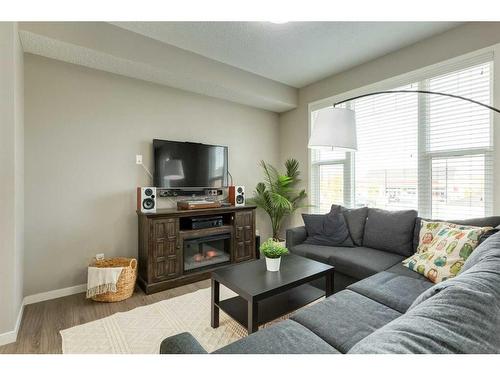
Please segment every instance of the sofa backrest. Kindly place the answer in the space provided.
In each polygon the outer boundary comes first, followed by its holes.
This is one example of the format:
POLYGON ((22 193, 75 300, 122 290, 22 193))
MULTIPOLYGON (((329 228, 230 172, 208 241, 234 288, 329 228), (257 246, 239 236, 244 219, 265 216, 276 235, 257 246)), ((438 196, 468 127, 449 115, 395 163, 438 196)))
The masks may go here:
POLYGON ((444 220, 428 219, 417 216, 417 211, 413 210, 393 211, 364 207, 353 209, 349 209, 334 204, 330 207, 333 209, 342 208, 352 240, 356 246, 361 246, 372 247, 381 250, 396 253, 405 256, 411 256, 416 250, 419 244, 419 237, 422 220, 433 221, 445 221, 458 224, 482 227, 495 227, 500 226, 500 216, 492 216, 480 218, 475 218, 463 220, 444 220))
POLYGON ((404 315, 394 320, 357 343, 348 353, 500 353, 500 233, 496 233, 476 248, 467 261, 459 275, 436 285, 422 293, 404 315))
POLYGON ((467 220, 441 220, 429 219, 417 217, 415 224, 413 238, 413 252, 416 251, 419 244, 419 237, 421 226, 421 220, 431 221, 435 221, 440 222, 444 221, 456 224, 483 227, 492 227, 494 228, 500 225, 500 216, 489 216, 489 217, 466 219, 467 220))
POLYGON ((417 211, 413 210, 409 210, 391 211, 374 208, 368 208, 368 212, 366 222, 364 229, 363 246, 369 247, 405 256, 409 256, 413 254, 413 238, 415 223, 417 216, 417 211))

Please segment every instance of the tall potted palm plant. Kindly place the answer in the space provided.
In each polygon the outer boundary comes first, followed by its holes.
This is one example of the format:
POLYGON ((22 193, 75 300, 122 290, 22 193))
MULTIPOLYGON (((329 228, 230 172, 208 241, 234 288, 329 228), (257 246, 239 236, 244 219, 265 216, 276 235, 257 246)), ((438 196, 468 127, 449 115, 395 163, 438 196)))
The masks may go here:
POLYGON ((262 209, 267 213, 270 219, 272 228, 272 236, 275 241, 283 241, 280 237, 281 227, 283 220, 288 216, 300 208, 305 207, 304 202, 307 196, 305 190, 300 190, 296 188, 300 181, 299 162, 294 159, 288 159, 285 163, 285 174, 281 173, 274 167, 262 160, 260 164, 264 172, 264 182, 259 182, 256 187, 253 198, 249 201, 262 209))

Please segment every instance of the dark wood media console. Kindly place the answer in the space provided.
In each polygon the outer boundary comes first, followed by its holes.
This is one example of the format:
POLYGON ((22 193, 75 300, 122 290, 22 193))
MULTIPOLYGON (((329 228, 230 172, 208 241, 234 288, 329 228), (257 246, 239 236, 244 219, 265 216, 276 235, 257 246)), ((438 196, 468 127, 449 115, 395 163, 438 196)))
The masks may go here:
POLYGON ((181 211, 176 209, 160 209, 155 213, 145 214, 138 211, 139 243, 138 282, 142 289, 148 294, 209 278, 211 271, 229 264, 251 260, 256 258, 255 238, 255 206, 244 206, 242 207, 225 207, 210 209, 202 209, 181 211), (191 218, 213 217, 218 217, 222 222, 220 226, 198 229, 191 229, 191 218))

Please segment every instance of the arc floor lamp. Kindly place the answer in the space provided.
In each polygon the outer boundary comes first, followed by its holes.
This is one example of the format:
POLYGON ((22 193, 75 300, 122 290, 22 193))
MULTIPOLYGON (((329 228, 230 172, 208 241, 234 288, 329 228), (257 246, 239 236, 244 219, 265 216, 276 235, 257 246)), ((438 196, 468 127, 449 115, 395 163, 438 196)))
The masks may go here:
POLYGON ((426 94, 444 96, 462 100, 485 107, 500 114, 500 110, 492 106, 477 101, 472 99, 456 95, 439 92, 420 90, 391 90, 383 91, 373 92, 349 98, 336 103, 327 109, 319 111, 318 116, 315 121, 313 130, 309 139, 308 147, 315 149, 339 149, 349 151, 357 151, 355 111, 343 108, 335 107, 346 102, 370 96, 387 94, 402 93, 426 94))

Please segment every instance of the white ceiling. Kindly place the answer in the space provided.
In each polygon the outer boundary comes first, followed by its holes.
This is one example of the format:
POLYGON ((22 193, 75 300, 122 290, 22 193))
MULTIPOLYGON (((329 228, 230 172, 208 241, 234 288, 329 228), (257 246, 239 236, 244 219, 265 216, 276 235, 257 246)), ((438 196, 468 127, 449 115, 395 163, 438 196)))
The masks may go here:
POLYGON ((348 69, 459 25, 457 22, 293 22, 282 24, 275 24, 268 22, 115 22, 114 25, 227 64, 291 86, 300 88, 328 76, 348 69))

